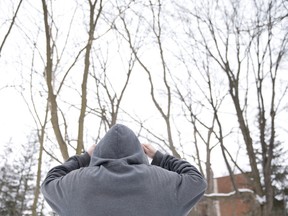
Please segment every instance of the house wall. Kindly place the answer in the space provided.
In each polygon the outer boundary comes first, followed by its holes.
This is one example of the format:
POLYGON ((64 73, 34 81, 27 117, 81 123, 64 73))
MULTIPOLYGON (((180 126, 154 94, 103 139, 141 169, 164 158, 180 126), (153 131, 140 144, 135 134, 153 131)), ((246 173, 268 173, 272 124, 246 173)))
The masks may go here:
MULTIPOLYGON (((235 195, 224 198, 219 199, 219 203, 220 215, 217 216, 242 216, 251 214, 253 215, 251 210, 255 204, 254 198, 252 194, 241 194, 239 195, 235 195)), ((219 190, 215 193, 230 193, 234 191, 235 191, 232 184, 230 176, 224 176, 226 177, 221 177, 216 179, 215 184, 217 184, 217 189, 219 190)), ((246 176, 242 174, 234 175, 236 186, 239 189, 253 189, 251 185, 252 185, 250 181, 246 176)))
POLYGON ((234 176, 237 188, 242 192, 238 194, 232 193, 236 190, 233 187, 230 176, 226 176, 217 178, 214 178, 213 185, 213 193, 205 196, 194 208, 189 216, 251 216, 259 216, 259 210, 260 206, 255 197, 254 193, 241 191, 241 189, 249 189, 253 192, 253 184, 250 179, 246 175, 242 174, 238 174, 234 176))

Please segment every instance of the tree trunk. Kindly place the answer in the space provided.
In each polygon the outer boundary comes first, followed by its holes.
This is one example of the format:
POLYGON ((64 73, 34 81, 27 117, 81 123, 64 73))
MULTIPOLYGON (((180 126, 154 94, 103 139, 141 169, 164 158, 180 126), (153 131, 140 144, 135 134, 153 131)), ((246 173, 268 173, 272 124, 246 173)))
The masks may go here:
POLYGON ((66 161, 69 157, 68 149, 65 140, 64 140, 60 129, 58 115, 58 107, 56 99, 56 95, 54 93, 53 84, 52 86, 53 76, 53 53, 52 48, 50 43, 51 39, 50 29, 48 21, 48 12, 47 5, 45 0, 42 0, 43 11, 44 19, 45 30, 46 42, 46 65, 47 63, 45 70, 46 79, 48 90, 48 100, 50 105, 51 119, 52 126, 63 158, 66 161))
POLYGON ((41 127, 40 134, 38 132, 39 143, 40 147, 39 145, 38 165, 37 168, 36 183, 35 187, 34 198, 32 208, 32 216, 37 216, 37 209, 39 197, 41 184, 40 182, 41 182, 42 164, 42 159, 44 146, 45 130, 47 122, 48 116, 48 112, 49 112, 48 108, 48 104, 47 104, 45 116, 44 122, 41 126, 41 121, 40 123, 41 127))

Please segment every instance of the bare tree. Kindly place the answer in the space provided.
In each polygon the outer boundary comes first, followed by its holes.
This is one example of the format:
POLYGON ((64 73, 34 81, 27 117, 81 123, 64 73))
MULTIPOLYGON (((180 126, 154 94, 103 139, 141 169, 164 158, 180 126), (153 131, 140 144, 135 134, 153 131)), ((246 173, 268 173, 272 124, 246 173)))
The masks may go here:
POLYGON ((94 33, 102 11, 103 5, 102 0, 97 0, 93 1, 89 0, 89 9, 90 13, 88 38, 86 48, 84 68, 83 77, 81 88, 82 92, 81 97, 81 107, 79 119, 78 124, 79 124, 78 129, 78 135, 76 151, 77 154, 80 154, 83 149, 84 151, 83 135, 84 137, 84 121, 86 113, 87 101, 87 82, 89 73, 90 63, 90 58, 92 46, 94 38, 94 33))
MULTIPOLYGON (((123 86, 118 90, 114 88, 112 83, 107 75, 107 60, 103 60, 98 56, 97 60, 101 66, 103 72, 99 73, 94 70, 92 75, 94 79, 96 88, 96 96, 98 105, 98 109, 91 109, 92 113, 96 114, 100 118, 102 123, 110 128, 117 123, 119 111, 120 111, 120 106, 129 83, 135 62, 132 54, 131 53, 129 60, 123 64, 128 64, 127 69, 126 77, 124 80, 123 86)), ((120 81, 118 78, 118 86, 120 81)), ((106 126, 104 130, 107 130, 106 126)), ((120 76, 119 74, 116 76, 120 76)))
POLYGON ((150 86, 150 94, 154 105, 159 113, 163 119, 165 123, 167 136, 167 142, 163 138, 164 145, 168 147, 171 151, 174 156, 180 157, 173 139, 173 130, 171 120, 172 95, 171 87, 168 79, 169 75, 169 69, 165 58, 164 51, 162 43, 162 35, 161 14, 162 4, 163 4, 160 0, 155 4, 151 1, 149 1, 149 5, 147 6, 150 10, 151 15, 152 19, 151 23, 148 24, 155 40, 156 40, 156 44, 158 52, 158 56, 161 63, 161 67, 164 87, 163 91, 165 91, 166 103, 165 105, 161 105, 160 99, 157 95, 156 86, 155 82, 152 76, 153 72, 149 68, 149 67, 140 57, 137 52, 138 47, 137 49, 131 40, 133 40, 128 26, 125 19, 121 16, 126 33, 125 37, 130 46, 130 47, 138 62, 147 74, 150 86))
MULTIPOLYGON (((225 138, 230 136, 233 132, 233 127, 224 134, 222 122, 221 111, 222 102, 226 99, 227 94, 221 95, 217 95, 217 83, 213 80, 211 71, 209 64, 210 59, 208 57, 204 60, 198 62, 196 56, 191 54, 191 59, 195 67, 192 71, 188 65, 187 58, 186 59, 178 57, 180 61, 184 64, 187 71, 188 76, 186 88, 183 88, 183 82, 179 77, 179 82, 175 82, 176 95, 179 99, 183 107, 183 112, 191 126, 191 130, 193 131, 193 141, 196 151, 195 161, 197 161, 201 172, 206 174, 208 184, 207 193, 214 193, 214 186, 213 179, 214 177, 211 165, 212 161, 211 162, 212 151, 215 147, 220 146, 223 158, 231 178, 231 181, 234 189, 238 194, 238 189, 234 177, 234 172, 230 164, 231 159, 240 172, 242 170, 233 158, 225 146, 225 138), (203 159, 199 149, 204 143, 206 147, 205 159, 203 159), (202 167, 202 162, 203 160, 206 166, 205 171, 202 167), (195 74, 199 72, 199 76, 195 74), (199 98, 203 98, 200 101, 199 98)), ((207 198, 207 214, 210 215, 216 214, 212 199, 207 198)), ((194 51, 192 53, 196 53, 197 50, 194 51)))
POLYGON ((0 48, 0 59, 1 57, 2 51, 7 40, 9 35, 10 35, 11 32, 13 27, 15 24, 16 19, 22 3, 23 1, 24 0, 20 0, 16 8, 16 10, 13 15, 13 17, 11 21, 8 29, 1 43, 0 48))
MULTIPOLYGON (((38 215, 39 211, 39 200, 41 180, 42 175, 43 155, 45 139, 47 135, 46 131, 46 127, 48 122, 49 110, 48 102, 46 99, 46 106, 44 106, 44 115, 42 120, 42 107, 38 105, 38 95, 41 95, 41 89, 37 90, 35 83, 37 79, 34 78, 40 75, 34 72, 34 58, 32 60, 29 83, 29 93, 27 98, 24 93, 24 86, 21 86, 20 93, 29 111, 35 125, 36 130, 36 139, 34 143, 39 144, 39 148, 37 145, 38 154, 37 163, 37 169, 35 182, 34 189, 34 193, 33 202, 31 207, 32 215, 34 216, 38 215), (38 93, 35 95, 36 91, 38 93)), ((36 47, 34 47, 33 53, 35 54, 36 47)))
MULTIPOLYGON (((200 7, 195 6, 193 10, 189 10, 187 6, 182 7, 182 11, 186 11, 185 15, 182 20, 186 23, 187 17, 194 19, 198 24, 196 28, 185 26, 187 35, 198 46, 202 52, 207 53, 217 66, 214 68, 223 74, 227 79, 228 83, 228 92, 232 101, 243 138, 249 160, 256 194, 263 196, 267 199, 263 206, 262 215, 271 215, 273 204, 273 191, 271 181, 272 170, 271 165, 273 158, 276 135, 276 114, 282 104, 282 99, 287 90, 287 86, 284 86, 277 98, 275 89, 283 77, 279 68, 287 49, 287 31, 280 30, 280 34, 278 38, 274 38, 272 33, 279 30, 278 25, 282 25, 279 17, 286 17, 283 14, 283 3, 270 1, 266 4, 255 1, 254 9, 256 20, 251 17, 245 19, 241 12, 244 5, 239 1, 230 2, 228 5, 223 2, 218 1, 217 3, 209 5, 200 4, 200 7), (256 117, 259 124, 258 128, 253 127, 254 122, 251 119, 251 112, 255 112, 255 108, 250 105, 251 100, 255 100, 257 97, 258 105, 256 117), (258 130, 260 137, 255 136, 255 132, 250 129, 258 130), (258 154, 259 150, 263 154, 259 159, 258 154), (252 83, 256 83, 256 88, 252 89, 252 83), (266 124, 268 117, 270 120, 270 124, 266 124), (266 114, 266 109, 269 109, 269 115, 266 114), (260 182, 263 177, 264 185, 260 182), (261 167, 257 162, 261 160, 261 167), (251 74, 255 73, 254 80, 251 74), (222 18, 222 20, 217 19, 217 16, 222 18), (262 88, 265 82, 266 88, 262 88), (267 138, 267 132, 271 134, 267 138), (271 93, 267 92, 270 87, 271 93), (259 149, 258 142, 261 143, 259 149)), ((220 126, 220 120, 217 125, 220 126)))
POLYGON ((266 204, 264 207, 264 212, 272 212, 274 199, 274 191, 272 182, 273 177, 272 162, 275 158, 275 148, 277 141, 276 129, 277 131, 277 120, 276 116, 278 115, 280 106, 281 106, 283 98, 287 91, 287 85, 285 86, 284 91, 279 92, 277 88, 281 79, 281 70, 279 70, 283 61, 283 57, 287 55, 288 39, 288 34, 287 30, 279 37, 279 41, 273 38, 273 34, 277 31, 278 19, 276 11, 281 10, 281 4, 279 5, 275 2, 271 1, 266 5, 260 5, 255 2, 255 6, 258 12, 255 22, 256 26, 261 26, 256 32, 252 30, 252 35, 254 32, 254 39, 252 42, 251 47, 255 48, 256 54, 249 48, 249 56, 253 65, 252 71, 253 70, 256 88, 258 113, 257 116, 258 119, 259 141, 261 148, 261 166, 263 174, 266 199, 266 204), (263 20, 261 11, 266 11, 266 14, 263 20), (266 88, 266 82, 269 82, 270 90, 266 88), (268 93, 270 97, 266 97, 268 93), (254 54, 255 58, 251 56, 254 54))
MULTIPOLYGON (((31 55, 32 65, 20 64, 19 68, 11 64, 19 72, 21 80, 29 84, 19 91, 24 93, 29 89, 29 99, 24 95, 38 135, 39 148, 36 187, 33 203, 33 216, 39 209, 39 191, 43 160, 45 154, 60 163, 68 158, 70 150, 78 154, 84 149, 87 137, 100 139, 101 133, 109 129, 118 121, 131 121, 139 126, 139 136, 147 139, 177 157, 183 156, 195 160, 201 172, 205 174, 209 182, 208 193, 213 192, 213 161, 215 150, 221 150, 220 157, 225 163, 236 193, 238 189, 233 179, 234 168, 241 172, 247 171, 238 160, 235 146, 247 154, 255 189, 255 195, 267 199, 262 208, 263 216, 269 215, 273 211, 274 177, 280 172, 274 170, 281 145, 281 140, 278 136, 282 132, 280 119, 287 110, 287 79, 283 69, 287 59, 287 8, 283 0, 263 1, 259 0, 251 1, 245 5, 240 1, 209 0, 197 1, 163 1, 159 0, 139 1, 117 1, 87 0, 82 2, 72 1, 74 11, 68 12, 70 24, 61 26, 61 17, 68 15, 61 11, 60 1, 41 0, 42 11, 37 4, 32 6, 38 20, 40 13, 42 18, 39 24, 33 21, 25 27, 17 26, 31 49, 32 55, 19 44, 19 50, 23 50, 31 55), (147 78, 142 83, 149 84, 140 90, 146 92, 150 100, 143 102, 153 109, 153 116, 161 119, 154 128, 150 123, 155 119, 145 119, 140 115, 131 113, 128 108, 130 99, 127 95, 135 90, 129 87, 139 73, 147 78), (57 150, 53 150, 54 145, 59 147, 61 156, 57 150), (32 81, 33 76, 37 76, 37 80, 32 81), (37 100, 37 93, 42 99, 37 100), (72 31, 77 28, 77 34, 72 31)), ((20 6, 26 6, 20 0, 6 34, 1 46, 0 54, 18 20, 20 6)), ((208 209, 209 214, 213 214, 213 209, 208 209)))
MULTIPOLYGON (((81 153, 84 148, 83 140, 84 134, 84 120, 86 115, 87 99, 87 85, 89 74, 91 53, 93 42, 95 39, 94 35, 96 28, 98 22, 102 11, 102 0, 96 1, 88 1, 90 15, 89 16, 88 38, 85 47, 80 50, 74 61, 69 68, 62 79, 59 88, 55 90, 56 86, 54 86, 56 70, 59 63, 60 59, 55 60, 54 56, 57 49, 56 43, 52 33, 53 29, 58 29, 54 26, 55 24, 53 18, 49 13, 46 1, 44 0, 42 1, 44 20, 46 39, 46 60, 45 75, 47 83, 48 93, 48 97, 51 116, 51 121, 53 128, 53 130, 60 148, 61 153, 64 160, 68 159, 69 155, 68 150, 66 139, 63 132, 61 131, 58 113, 60 109, 57 100, 57 96, 58 96, 67 76, 72 70, 79 58, 83 51, 85 51, 84 58, 84 67, 81 88, 81 95, 80 93, 81 100, 79 113, 78 126, 78 130, 77 145, 75 149, 76 153, 81 153)), ((63 120, 65 123, 65 116, 62 115, 63 120)))
POLYGON ((32 208, 32 215, 34 216, 38 215, 38 211, 39 201, 40 190, 42 173, 42 166, 44 146, 45 139, 46 133, 46 127, 48 120, 48 105, 47 103, 44 120, 42 124, 39 114, 37 112, 36 107, 32 99, 33 108, 36 117, 34 119, 35 123, 40 126, 38 130, 37 131, 39 146, 38 154, 37 167, 36 181, 34 194, 34 198, 32 208))
POLYGON ((51 116, 51 121, 56 138, 60 148, 61 153, 65 161, 66 160, 70 157, 69 156, 68 149, 60 128, 58 112, 58 106, 56 98, 57 98, 53 85, 54 75, 55 71, 53 71, 53 52, 54 48, 52 34, 51 35, 52 31, 49 21, 49 14, 47 5, 46 0, 42 0, 43 14, 45 31, 46 49, 46 59, 45 74, 48 90, 48 98, 51 116))

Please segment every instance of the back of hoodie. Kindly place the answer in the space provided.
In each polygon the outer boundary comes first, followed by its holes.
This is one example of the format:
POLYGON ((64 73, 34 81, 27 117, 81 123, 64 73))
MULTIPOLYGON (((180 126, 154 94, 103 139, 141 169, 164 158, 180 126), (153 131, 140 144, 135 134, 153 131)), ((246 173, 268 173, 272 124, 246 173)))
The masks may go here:
POLYGON ((80 156, 74 156, 69 159, 62 165, 56 167, 49 171, 46 178, 43 183, 41 189, 44 196, 49 205, 61 216, 90 216, 94 215, 101 216, 186 216, 190 210, 203 195, 206 188, 206 181, 196 168, 187 162, 168 155, 164 155, 158 151, 152 161, 152 165, 149 165, 148 160, 136 135, 126 126, 117 124, 110 129, 97 145, 91 158, 87 153, 80 156))

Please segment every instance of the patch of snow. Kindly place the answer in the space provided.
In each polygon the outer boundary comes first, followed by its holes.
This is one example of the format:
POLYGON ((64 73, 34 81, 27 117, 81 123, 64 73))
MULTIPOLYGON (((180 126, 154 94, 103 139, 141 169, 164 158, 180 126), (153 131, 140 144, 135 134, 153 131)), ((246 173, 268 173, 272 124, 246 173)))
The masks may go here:
POLYGON ((261 205, 265 203, 266 203, 266 196, 265 195, 261 197, 262 196, 256 195, 256 199, 261 205))
MULTIPOLYGON (((214 193, 206 194, 203 196, 208 197, 228 197, 236 194, 236 191, 233 191, 229 193, 214 193)), ((252 189, 243 188, 242 189, 238 189, 239 192, 242 193, 253 193, 254 195, 254 191, 250 190, 252 189)))

